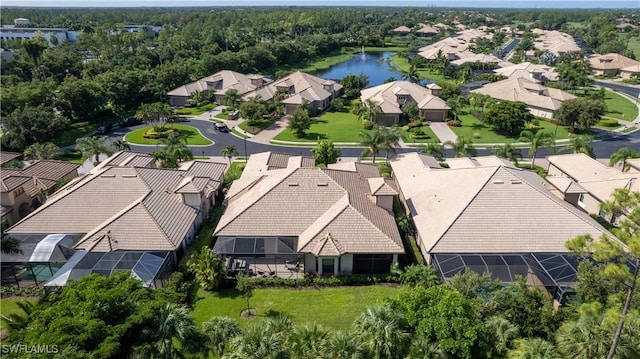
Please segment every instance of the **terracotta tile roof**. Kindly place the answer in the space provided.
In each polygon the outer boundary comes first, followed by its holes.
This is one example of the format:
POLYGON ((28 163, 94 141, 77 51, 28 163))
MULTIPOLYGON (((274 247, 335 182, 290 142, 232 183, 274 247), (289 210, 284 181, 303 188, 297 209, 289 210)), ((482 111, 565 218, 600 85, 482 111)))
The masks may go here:
POLYGON ((0 164, 3 164, 8 162, 21 156, 21 154, 19 153, 3 151, 0 151, 0 164))
MULTIPOLYGON (((298 250, 303 252, 320 253, 404 253, 402 243, 393 216, 385 209, 376 205, 369 187, 369 178, 380 177, 377 167, 371 165, 355 164, 349 166, 356 171, 345 170, 296 167, 289 162, 289 167, 285 169, 266 170, 258 174, 243 174, 240 183, 234 182, 230 191, 234 193, 214 233, 217 236, 299 236, 298 250)), ((270 155, 251 156, 250 161, 267 161, 270 155)), ((265 167, 265 162, 258 164, 248 164, 247 167, 265 167)), ((392 188, 383 181, 381 187, 392 188)))
MULTIPOLYGON (((407 202, 425 249, 429 252, 448 253, 481 253, 568 252, 563 243, 578 235, 588 233, 598 238, 602 233, 612 236, 589 216, 553 195, 544 180, 532 172, 504 166, 474 166, 444 169, 435 169, 424 166, 418 154, 410 153, 396 156, 391 163, 396 180, 407 202)), ((497 161, 478 161, 486 164, 497 161)))
POLYGON ((181 192, 194 193, 193 189, 200 190, 207 195, 218 189, 226 164, 196 161, 182 169, 167 169, 136 167, 104 167, 65 187, 48 199, 41 207, 9 229, 10 233, 23 234, 39 234, 58 233, 81 234, 85 236, 77 243, 76 248, 98 251, 122 249, 123 250, 175 250, 192 230, 194 222, 201 209, 191 207, 184 203, 181 192), (188 187, 188 192, 179 190, 188 187), (209 175, 217 175, 218 177, 206 177, 209 175))

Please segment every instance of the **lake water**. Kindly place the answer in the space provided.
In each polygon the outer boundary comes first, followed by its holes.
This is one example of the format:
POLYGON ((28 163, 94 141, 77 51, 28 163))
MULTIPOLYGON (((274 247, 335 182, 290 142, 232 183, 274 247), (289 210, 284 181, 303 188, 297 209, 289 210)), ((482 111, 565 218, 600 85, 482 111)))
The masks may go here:
POLYGON ((318 73, 317 76, 328 79, 340 80, 349 74, 353 74, 358 75, 362 73, 368 76, 369 82, 367 87, 376 86, 382 84, 391 77, 401 80, 403 75, 392 65, 391 58, 395 52, 366 52, 357 54, 351 59, 335 65, 324 71, 318 73))

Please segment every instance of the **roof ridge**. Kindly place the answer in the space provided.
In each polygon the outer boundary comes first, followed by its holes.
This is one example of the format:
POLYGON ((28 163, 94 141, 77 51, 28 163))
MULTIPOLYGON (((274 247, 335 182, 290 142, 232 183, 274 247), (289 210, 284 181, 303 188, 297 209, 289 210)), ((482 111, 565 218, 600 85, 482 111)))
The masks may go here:
MULTIPOLYGON (((148 196, 144 196, 144 197, 140 202, 140 203, 151 219, 156 226, 163 235, 163 238, 169 243, 170 247, 178 249, 179 247, 180 246, 172 242, 164 228, 161 226, 155 217, 148 208, 144 202, 144 200, 148 196)), ((201 209, 195 209, 200 213, 201 209)))
POLYGON ((348 193, 347 193, 337 201, 323 213, 312 223, 308 226, 306 230, 299 234, 298 237, 299 241, 304 234, 323 218, 333 207, 337 207, 342 206, 342 208, 333 215, 329 217, 322 227, 313 233, 309 234, 309 240, 300 247, 298 251, 300 251, 308 246, 313 238, 320 233, 350 206, 348 197, 348 193), (346 196, 347 198, 346 202, 343 200, 346 196))
MULTIPOLYGON (((353 208, 356 213, 357 213, 366 221, 379 231, 383 236, 388 238, 402 249, 404 250, 404 246, 403 246, 402 242, 399 243, 386 233, 378 226, 375 224, 365 215, 354 206, 353 206, 350 202, 348 207, 349 207, 353 208)), ((381 206, 380 209, 382 209, 381 206)))

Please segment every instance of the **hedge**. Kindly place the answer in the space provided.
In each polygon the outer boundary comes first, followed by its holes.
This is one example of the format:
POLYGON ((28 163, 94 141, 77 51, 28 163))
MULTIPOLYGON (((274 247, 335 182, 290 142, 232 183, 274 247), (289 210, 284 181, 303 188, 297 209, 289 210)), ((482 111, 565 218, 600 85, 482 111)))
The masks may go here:
POLYGON ((334 277, 319 277, 307 276, 301 279, 293 279, 276 277, 264 278, 260 277, 252 278, 252 282, 256 288, 282 287, 291 288, 314 287, 326 287, 349 286, 371 285, 383 283, 399 283, 399 278, 392 274, 375 274, 373 275, 345 275, 334 277))

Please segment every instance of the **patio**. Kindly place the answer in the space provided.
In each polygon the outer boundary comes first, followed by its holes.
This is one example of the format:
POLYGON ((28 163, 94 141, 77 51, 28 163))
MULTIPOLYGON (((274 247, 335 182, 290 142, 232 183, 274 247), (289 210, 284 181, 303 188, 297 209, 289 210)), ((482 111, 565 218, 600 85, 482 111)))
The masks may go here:
POLYGON ((304 268, 302 259, 295 256, 264 256, 262 257, 227 257, 226 260, 228 272, 232 275, 239 273, 247 273, 251 276, 267 278, 271 277, 275 277, 291 279, 299 279, 304 278, 304 268))

